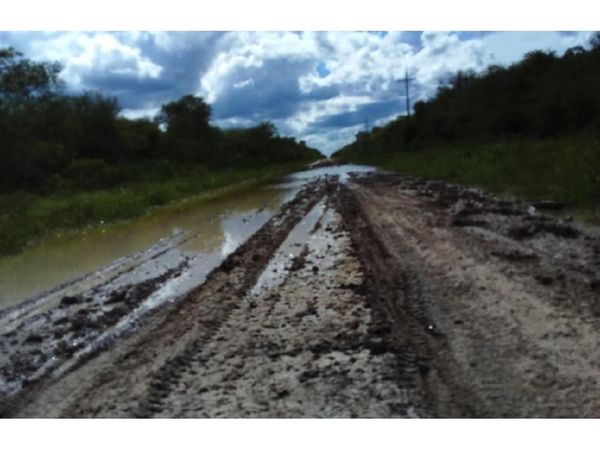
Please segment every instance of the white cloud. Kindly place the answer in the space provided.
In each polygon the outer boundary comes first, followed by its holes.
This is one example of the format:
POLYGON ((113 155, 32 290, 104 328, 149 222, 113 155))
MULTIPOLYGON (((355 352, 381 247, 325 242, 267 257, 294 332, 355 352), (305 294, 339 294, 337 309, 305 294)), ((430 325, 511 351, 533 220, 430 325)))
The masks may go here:
POLYGON ((341 95, 329 99, 306 102, 296 114, 285 121, 285 124, 295 133, 301 135, 309 128, 311 124, 332 115, 338 114, 341 112, 351 112, 356 111, 359 106, 369 104, 372 99, 368 96, 351 96, 341 95))
MULTIPOLYGON (((359 107, 374 102, 398 98, 404 95, 403 86, 397 83, 407 66, 416 78, 415 91, 418 95, 415 99, 425 99, 434 93, 441 79, 456 71, 466 69, 481 70, 492 61, 491 55, 480 40, 461 41, 456 33, 442 32, 423 32, 420 47, 415 47, 404 41, 405 33, 395 32, 383 35, 361 32, 287 33, 236 33, 228 36, 228 43, 201 77, 199 93, 212 103, 217 104, 229 96, 229 90, 247 86, 248 80, 255 81, 263 75, 269 63, 283 58, 290 63, 304 60, 307 64, 298 64, 296 71, 266 74, 297 93, 295 98, 281 100, 297 102, 288 118, 282 122, 286 129, 309 142, 321 142, 326 147, 321 150, 333 151, 343 143, 340 139, 353 139, 353 132, 335 134, 330 130, 322 130, 335 138, 318 138, 313 134, 312 125, 326 117, 354 111, 359 107), (327 76, 322 76, 317 69, 319 63, 327 68, 327 76)), ((398 102, 398 113, 402 113, 401 102, 398 102)))
POLYGON ((150 108, 125 109, 121 110, 120 115, 129 119, 151 118, 155 116, 159 112, 160 108, 156 107, 148 107, 150 108))
MULTIPOLYGON (((81 85, 84 77, 91 72, 101 74, 118 75, 145 78, 159 78, 163 68, 142 54, 141 50, 133 44, 128 44, 121 41, 116 34, 108 33, 74 33, 54 34, 44 39, 33 40, 30 45, 31 52, 27 55, 34 58, 41 58, 62 61, 64 65, 62 76, 70 86, 76 88, 81 85)), ((130 40, 135 41, 136 34, 132 34, 130 40)))
POLYGON ((291 62, 300 59, 310 59, 315 57, 317 48, 314 43, 314 33, 301 34, 289 32, 267 33, 251 33, 243 32, 229 34, 224 39, 223 45, 226 49, 218 54, 207 71, 201 75, 199 83, 199 93, 212 103, 229 87, 245 80, 234 81, 237 73, 242 70, 253 69, 258 71, 263 67, 266 60, 285 58, 291 62))
POLYGON ((252 87, 254 84, 254 80, 251 78, 244 80, 233 84, 234 89, 242 89, 248 87, 252 87))

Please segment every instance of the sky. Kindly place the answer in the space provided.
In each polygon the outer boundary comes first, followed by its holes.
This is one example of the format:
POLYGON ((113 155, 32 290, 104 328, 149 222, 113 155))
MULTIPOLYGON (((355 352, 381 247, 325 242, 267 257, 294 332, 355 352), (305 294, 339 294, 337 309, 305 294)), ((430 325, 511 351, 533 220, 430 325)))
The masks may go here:
POLYGON ((71 93, 94 89, 119 100, 122 115, 132 118, 154 116, 162 104, 189 94, 201 96, 212 106, 212 124, 223 127, 247 127, 266 121, 273 121, 280 135, 293 136, 328 155, 353 140, 357 132, 386 123, 405 112, 405 85, 399 81, 407 71, 413 79, 410 88, 411 103, 433 97, 438 86, 459 70, 482 71, 491 64, 510 65, 532 50, 553 50, 560 56, 568 48, 578 45, 586 47, 591 33, 539 31, 533 32, 417 32, 239 32, 106 32, 28 32, 0 31, 0 47, 12 46, 34 60, 60 61, 65 66, 61 75, 71 93))

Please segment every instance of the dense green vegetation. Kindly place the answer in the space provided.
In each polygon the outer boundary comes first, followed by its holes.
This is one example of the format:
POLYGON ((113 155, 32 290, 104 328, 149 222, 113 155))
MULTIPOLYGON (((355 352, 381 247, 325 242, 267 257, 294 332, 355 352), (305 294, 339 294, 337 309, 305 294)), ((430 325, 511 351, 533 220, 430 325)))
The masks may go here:
POLYGON ((600 222, 600 213, 598 206, 600 199, 600 141, 590 136, 578 136, 545 140, 529 139, 519 139, 441 144, 417 151, 360 155, 352 161, 375 165, 393 171, 434 179, 441 179, 471 185, 484 187, 498 193, 511 193, 526 199, 553 199, 564 203, 595 222, 600 222))
POLYGON ((13 49, 0 49, 0 216, 0 253, 19 250, 29 240, 57 228, 68 228, 140 215, 152 206, 160 205, 210 189, 281 173, 322 157, 319 152, 291 138, 278 136, 274 126, 268 122, 246 129, 223 130, 210 124, 211 108, 202 98, 189 95, 163 105, 159 114, 153 119, 130 120, 119 116, 119 106, 116 99, 92 92, 75 95, 67 94, 60 79, 61 65, 53 62, 33 62, 13 49))
POLYGON ((333 155, 344 160, 376 164, 402 172, 484 186, 497 191, 509 191, 528 197, 550 197, 565 201, 576 207, 595 207, 600 203, 600 33, 592 38, 589 50, 579 47, 569 49, 560 57, 551 52, 536 51, 528 54, 519 62, 508 67, 491 66, 482 74, 458 72, 447 85, 440 86, 436 96, 429 101, 416 103, 412 117, 401 116, 383 127, 359 134, 355 141, 333 155))

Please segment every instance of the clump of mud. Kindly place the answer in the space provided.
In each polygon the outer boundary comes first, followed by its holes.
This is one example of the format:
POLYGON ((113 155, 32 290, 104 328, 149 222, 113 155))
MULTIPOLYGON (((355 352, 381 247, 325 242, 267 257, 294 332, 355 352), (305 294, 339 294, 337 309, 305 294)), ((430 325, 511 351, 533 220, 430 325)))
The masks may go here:
POLYGON ((91 344, 100 336, 123 319, 134 310, 166 281, 179 275, 187 263, 185 262, 178 267, 171 269, 160 275, 137 284, 126 285, 110 291, 99 290, 73 296, 63 296, 58 303, 45 310, 14 324, 11 330, 4 333, 0 342, 0 397, 11 393, 28 384, 35 378, 59 366, 80 350, 91 344))

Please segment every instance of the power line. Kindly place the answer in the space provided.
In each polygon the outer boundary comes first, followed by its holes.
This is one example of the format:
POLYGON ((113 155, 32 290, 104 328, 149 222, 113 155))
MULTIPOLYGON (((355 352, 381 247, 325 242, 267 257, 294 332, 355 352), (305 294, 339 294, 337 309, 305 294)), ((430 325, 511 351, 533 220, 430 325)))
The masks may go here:
POLYGON ((404 78, 396 81, 400 82, 404 81, 405 86, 406 98, 406 114, 409 118, 410 116, 410 102, 409 87, 409 83, 410 81, 414 81, 416 79, 413 77, 409 77, 408 75, 408 71, 406 68, 405 72, 405 76, 404 78))

